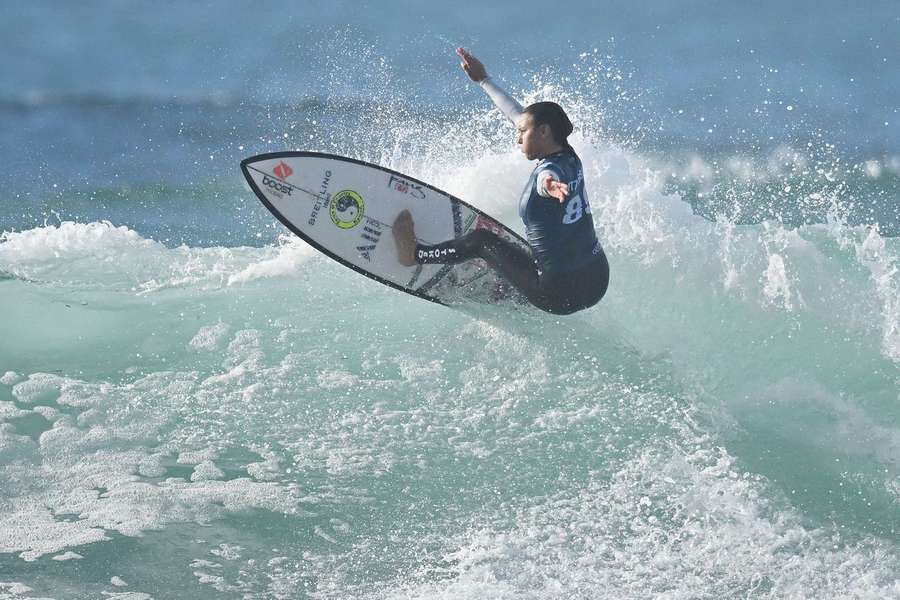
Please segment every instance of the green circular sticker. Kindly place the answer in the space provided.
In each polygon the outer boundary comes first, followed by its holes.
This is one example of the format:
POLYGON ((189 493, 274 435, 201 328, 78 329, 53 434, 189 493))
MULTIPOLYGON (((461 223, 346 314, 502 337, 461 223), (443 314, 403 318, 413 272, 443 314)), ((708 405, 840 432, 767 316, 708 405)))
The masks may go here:
POLYGON ((349 229, 355 227, 362 220, 364 212, 364 202, 362 197, 356 192, 352 190, 343 190, 332 196, 330 203, 330 216, 335 225, 343 229, 349 229))

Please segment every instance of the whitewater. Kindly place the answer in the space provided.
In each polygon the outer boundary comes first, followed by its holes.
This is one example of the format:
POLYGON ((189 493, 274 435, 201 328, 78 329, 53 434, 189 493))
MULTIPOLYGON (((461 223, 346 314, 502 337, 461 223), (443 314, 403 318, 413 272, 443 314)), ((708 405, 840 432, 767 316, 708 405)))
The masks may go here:
MULTIPOLYGON (((461 313, 397 293, 336 264, 286 233, 264 247, 170 247, 108 222, 66 222, 3 235, 0 244, 3 328, 0 448, 2 467, 1 566, 29 587, 64 598, 99 593, 114 576, 144 593, 166 597, 175 589, 210 598, 222 592, 278 597, 464 598, 469 597, 714 597, 758 595, 801 597, 885 597, 898 595, 898 377, 900 373, 900 311, 896 238, 883 238, 874 227, 847 226, 837 213, 826 224, 792 227, 773 222, 748 225, 696 216, 679 197, 663 193, 661 179, 641 157, 612 146, 578 139, 600 236, 611 257, 614 290, 597 309, 566 318, 482 307, 461 313)), ((447 169, 441 160, 385 165, 406 169, 515 223, 510 203, 529 166, 511 149, 447 169)))
MULTIPOLYGON (((515 146, 513 129, 475 88, 449 110, 431 99, 410 99, 389 59, 361 41, 330 56, 329 93, 293 103, 279 99, 181 98, 165 106, 129 97, 52 96, 0 102, 0 114, 49 119, 63 132, 72 113, 94 123, 116 112, 141 123, 131 139, 154 137, 143 153, 101 154, 67 166, 77 186, 61 180, 0 195, 0 598, 283 598, 340 599, 900 598, 900 220, 897 205, 900 159, 873 146, 851 157, 822 129, 762 145, 732 137, 728 148, 671 142, 678 113, 658 114, 612 48, 578 47, 561 66, 509 67, 510 90, 526 103, 546 99, 562 103, 577 127, 571 142, 582 160, 597 233, 610 260, 608 295, 593 309, 562 318, 522 307, 471 305, 451 310, 380 285, 323 256, 279 225, 243 183, 237 161, 260 152, 295 149, 342 154, 409 174, 465 200, 522 232, 515 203, 532 167, 515 146), (164 120, 178 130, 168 142, 155 124, 164 120), (356 54, 379 65, 370 71, 350 64, 356 54)), ((768 124, 800 109, 777 101, 752 118, 768 124)))

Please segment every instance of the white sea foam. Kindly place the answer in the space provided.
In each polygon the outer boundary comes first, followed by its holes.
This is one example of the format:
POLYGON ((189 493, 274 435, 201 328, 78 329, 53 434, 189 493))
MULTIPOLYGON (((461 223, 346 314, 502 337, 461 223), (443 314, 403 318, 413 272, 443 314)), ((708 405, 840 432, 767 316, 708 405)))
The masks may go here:
POLYGON ((7 371, 0 379, 0 383, 10 386, 21 381, 21 376, 13 371, 7 371))
POLYGON ((177 464, 188 465, 195 465, 215 459, 218 453, 215 448, 208 448, 203 450, 185 451, 180 452, 177 459, 177 464))
POLYGON ((275 254, 245 267, 238 272, 231 274, 227 281, 228 285, 241 284, 260 279, 294 276, 298 273, 298 267, 318 253, 313 248, 298 238, 283 236, 278 246, 275 254))
POLYGON ((224 478, 224 474, 222 470, 217 467, 211 460, 207 460, 196 465, 191 476, 191 481, 197 481, 218 480, 224 478))
POLYGON ((900 364, 900 266, 900 257, 893 255, 887 247, 885 239, 879 235, 877 228, 871 228, 863 241, 855 246, 857 257, 868 269, 877 294, 882 304, 882 348, 886 355, 896 362, 900 364))
POLYGON ((184 385, 176 378, 166 387, 160 374, 126 385, 94 384, 46 374, 36 374, 13 387, 14 396, 21 402, 54 402, 81 410, 79 418, 61 417, 40 435, 39 447, 28 437, 15 435, 9 425, 0 425, 0 449, 7 477, 17 478, 37 468, 44 472, 39 485, 30 487, 28 493, 9 497, 5 513, 0 519, 0 552, 15 553, 29 561, 48 554, 95 542, 109 540, 108 532, 113 531, 132 536, 176 522, 207 522, 227 513, 253 507, 290 514, 298 509, 291 489, 244 478, 220 481, 224 473, 210 461, 216 451, 182 450, 178 461, 196 464, 191 483, 171 478, 154 483, 141 481, 142 477, 160 478, 165 472, 158 454, 149 454, 143 444, 154 444, 168 417, 157 407, 143 412, 141 394, 185 393, 184 385), (77 519, 60 519, 58 515, 77 515, 77 519))
POLYGON ((895 577, 896 560, 870 562, 864 556, 889 550, 884 542, 838 543, 827 531, 805 529, 796 514, 761 503, 761 497, 771 495, 757 477, 736 470, 735 461, 723 451, 698 450, 687 454, 643 453, 623 465, 610 481, 592 480, 579 489, 561 492, 527 504, 516 513, 512 529, 473 528, 462 537, 458 548, 442 556, 443 569, 422 571, 423 582, 400 586, 377 596, 383 598, 482 598, 485 594, 498 598, 610 598, 660 596, 670 598, 729 597, 759 594, 795 598, 894 597, 900 590, 895 577), (821 568, 828 569, 829 578, 820 577, 821 568))
POLYGON ((34 404, 38 402, 44 402, 58 399, 61 388, 70 380, 66 378, 51 374, 43 373, 38 373, 30 376, 27 381, 23 381, 14 385, 12 389, 13 396, 20 402, 28 404, 34 404))
POLYGON ((27 598, 31 600, 52 600, 50 599, 40 599, 30 595, 26 596, 25 595, 33 591, 31 587, 19 582, 4 582, 0 581, 0 600, 18 600, 27 598))
POLYGON ((83 559, 84 557, 77 553, 71 551, 67 551, 59 555, 52 557, 52 560, 58 561, 79 560, 83 559))
POLYGON ((190 347, 195 349, 211 351, 217 349, 223 338, 227 335, 229 328, 226 324, 220 321, 219 323, 203 327, 196 334, 189 343, 190 347))
POLYGON ((5 421, 22 417, 32 414, 32 411, 19 409, 14 403, 0 401, 0 421, 5 421))
POLYGON ((109 222, 78 223, 66 221, 57 226, 51 225, 20 232, 0 232, 0 265, 14 272, 14 266, 46 261, 71 260, 88 257, 110 264, 114 263, 124 250, 145 251, 162 248, 160 244, 143 238, 137 233, 124 226, 116 226, 109 222))
POLYGON ((11 506, 12 510, 0 517, 0 552, 16 553, 26 561, 33 561, 41 556, 61 551, 73 547, 109 539, 103 529, 91 526, 83 521, 58 521, 47 507, 41 506, 46 499, 39 497, 35 498, 21 497, 15 499, 11 506))
POLYGON ((296 275, 298 266, 316 254, 313 249, 294 236, 283 236, 276 246, 261 249, 201 248, 179 247, 170 249, 159 243, 142 237, 136 232, 124 226, 115 226, 106 221, 89 223, 64 222, 58 226, 50 225, 21 232, 6 232, 0 235, 0 269, 21 278, 74 285, 83 288, 103 288, 143 295, 185 287, 216 288, 263 279, 296 275))

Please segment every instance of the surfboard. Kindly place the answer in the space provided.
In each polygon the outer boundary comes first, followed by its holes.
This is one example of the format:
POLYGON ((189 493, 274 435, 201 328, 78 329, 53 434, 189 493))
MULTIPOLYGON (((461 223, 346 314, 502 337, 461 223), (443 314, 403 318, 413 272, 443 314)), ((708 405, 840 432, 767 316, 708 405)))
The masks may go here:
POLYGON ((241 161, 241 169, 252 190, 263 204, 284 226, 325 255, 345 266, 376 281, 420 298, 446 305, 458 304, 466 301, 491 302, 517 296, 502 278, 482 260, 477 259, 454 265, 429 264, 406 267, 399 263, 391 226, 400 212, 406 208, 412 214, 417 240, 424 244, 433 244, 460 237, 476 229, 487 229, 512 242, 528 248, 524 239, 495 219, 467 203, 423 181, 381 166, 342 156, 307 151, 289 151, 257 155, 241 161))

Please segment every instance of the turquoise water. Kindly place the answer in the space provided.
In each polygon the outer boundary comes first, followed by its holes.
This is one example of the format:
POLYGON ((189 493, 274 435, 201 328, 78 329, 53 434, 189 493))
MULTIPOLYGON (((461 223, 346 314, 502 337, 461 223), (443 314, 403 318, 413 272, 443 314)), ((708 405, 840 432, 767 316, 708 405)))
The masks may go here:
MULTIPOLYGON (((610 16, 609 32, 620 41, 595 53, 587 20, 559 47, 538 42, 531 65, 514 56, 496 67, 525 99, 556 98, 572 113, 597 229, 612 264, 611 291, 596 308, 566 318, 480 305, 453 310, 398 293, 324 258, 279 226, 240 181, 238 159, 265 150, 296 148, 334 152, 373 161, 432 183, 521 229, 513 204, 531 168, 514 146, 511 129, 440 55, 457 37, 498 57, 519 39, 500 26, 507 13, 494 7, 471 29, 447 16, 413 14, 425 34, 397 41, 408 29, 390 13, 372 25, 357 15, 355 39, 329 46, 350 8, 313 7, 324 26, 313 43, 289 36, 304 16, 264 5, 265 42, 240 38, 241 8, 235 23, 197 8, 163 14, 127 4, 110 4, 92 20, 68 7, 42 45, 10 33, 7 42, 57 59, 42 71, 4 65, 14 75, 1 106, 3 155, 19 172, 0 201, 0 598, 900 598, 900 258, 896 127, 888 75, 876 70, 893 16, 887 4, 871 24, 835 9, 822 19, 843 20, 854 35, 841 42, 809 25, 779 47, 754 19, 732 20, 693 4, 679 17, 661 5, 610 16), (743 45, 758 47, 770 66, 801 75, 815 99, 792 126, 783 112, 740 114, 763 129, 705 137, 710 122, 681 122, 664 86, 699 90, 708 74, 752 73, 759 67, 743 45), (112 40, 126 44, 118 62, 108 58, 104 82, 83 64, 80 78, 66 74, 65 43, 93 55, 112 40), (663 58, 694 28, 718 32, 706 43, 722 51, 704 68, 663 58), (264 89, 247 85, 248 65, 226 78, 229 55, 260 66, 288 54, 264 89), (417 49, 437 88, 413 100, 399 91, 426 78, 398 48, 417 49), (794 55, 806 47, 828 50, 829 62, 794 55), (308 96, 294 87, 316 72, 323 77, 308 96), (323 59, 305 69, 293 59, 304 53, 323 59), (171 41, 161 31, 189 31, 171 41)), ((745 90, 721 86, 722 102, 698 91, 689 110, 732 116, 747 98, 745 90)), ((791 78, 767 71, 761 85, 784 93, 791 78)), ((52 5, 19 9, 21 22, 43 18, 52 5)))

